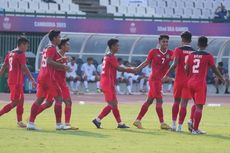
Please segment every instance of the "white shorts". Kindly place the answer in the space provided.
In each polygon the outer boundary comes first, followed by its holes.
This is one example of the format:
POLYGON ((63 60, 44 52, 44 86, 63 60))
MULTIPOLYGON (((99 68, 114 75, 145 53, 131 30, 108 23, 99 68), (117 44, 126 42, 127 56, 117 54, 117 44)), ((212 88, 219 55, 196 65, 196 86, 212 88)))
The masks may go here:
POLYGON ((87 76, 87 81, 96 81, 96 76, 94 75, 90 75, 92 76, 87 76))

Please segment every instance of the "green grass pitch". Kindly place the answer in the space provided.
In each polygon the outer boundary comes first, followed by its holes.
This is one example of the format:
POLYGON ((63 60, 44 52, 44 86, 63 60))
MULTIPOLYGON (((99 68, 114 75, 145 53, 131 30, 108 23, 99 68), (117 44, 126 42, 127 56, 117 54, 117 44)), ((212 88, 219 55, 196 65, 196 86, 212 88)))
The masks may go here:
MULTIPOLYGON (((230 107, 205 107, 202 120, 200 127, 209 133, 205 135, 192 135, 187 132, 187 122, 190 111, 189 111, 183 128, 184 132, 180 133, 160 130, 157 116, 154 108, 152 105, 142 122, 145 129, 139 130, 132 126, 131 124, 139 111, 141 104, 120 104, 121 113, 123 120, 126 124, 131 126, 131 128, 126 130, 116 129, 116 125, 115 120, 111 114, 102 121, 103 129, 96 129, 91 121, 99 112, 105 104, 84 104, 86 105, 73 104, 72 125, 77 126, 81 129, 77 131, 57 131, 54 129, 55 125, 53 107, 45 111, 37 118, 36 123, 39 128, 42 128, 42 131, 29 131, 17 128, 15 120, 16 118, 15 110, 14 110, 0 118, 0 153, 73 153, 197 153, 229 153, 230 145, 230 107)), ((164 105, 164 112, 166 124, 167 123, 171 124, 171 105, 164 105)), ((24 119, 28 118, 30 106, 30 104, 25 104, 25 108, 24 119)), ((1 108, 4 104, 0 104, 1 108)))

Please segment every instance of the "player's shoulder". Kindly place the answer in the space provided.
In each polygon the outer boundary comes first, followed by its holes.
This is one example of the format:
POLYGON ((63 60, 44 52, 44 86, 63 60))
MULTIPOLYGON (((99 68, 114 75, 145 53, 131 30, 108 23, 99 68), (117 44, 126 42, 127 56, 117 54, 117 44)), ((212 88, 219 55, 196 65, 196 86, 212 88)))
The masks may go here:
POLYGON ((213 56, 211 54, 206 51, 194 51, 190 54, 195 55, 202 55, 211 56, 209 55, 213 56))
POLYGON ((195 51, 195 49, 190 46, 180 46, 182 47, 178 47, 177 49, 182 51, 184 50, 187 51, 185 50, 190 51, 195 51))

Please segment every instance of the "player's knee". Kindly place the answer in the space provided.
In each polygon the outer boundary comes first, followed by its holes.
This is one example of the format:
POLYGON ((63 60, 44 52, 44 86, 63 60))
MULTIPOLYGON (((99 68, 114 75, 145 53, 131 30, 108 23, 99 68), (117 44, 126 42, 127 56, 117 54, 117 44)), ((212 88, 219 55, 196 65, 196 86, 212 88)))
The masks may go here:
POLYGON ((70 100, 64 100, 65 105, 69 107, 73 106, 72 105, 72 101, 70 100))
POLYGON ((150 105, 152 104, 154 99, 152 98, 148 98, 146 102, 150 105))

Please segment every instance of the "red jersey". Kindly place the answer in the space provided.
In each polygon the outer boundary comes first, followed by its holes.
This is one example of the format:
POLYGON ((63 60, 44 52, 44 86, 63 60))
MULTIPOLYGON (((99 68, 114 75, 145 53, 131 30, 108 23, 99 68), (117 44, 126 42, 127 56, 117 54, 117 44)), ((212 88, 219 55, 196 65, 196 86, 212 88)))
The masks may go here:
MULTIPOLYGON (((59 84, 66 83, 66 71, 62 70, 55 70, 55 79, 59 84)), ((56 62, 67 65, 67 57, 63 56, 58 52, 56 52, 55 59, 56 62)))
POLYGON ((25 53, 20 51, 16 49, 17 50, 10 51, 7 55, 4 62, 8 68, 8 84, 11 85, 22 85, 24 80, 24 76, 22 71, 21 69, 21 65, 25 65, 26 63, 26 58, 25 53))
POLYGON ((152 67, 152 71, 150 77, 153 80, 161 80, 167 71, 169 67, 169 64, 172 59, 173 52, 169 50, 168 50, 164 53, 159 49, 151 49, 149 52, 147 59, 150 63, 151 62, 152 67))
POLYGON ((112 87, 110 86, 115 86, 116 80, 117 66, 118 68, 119 64, 116 57, 112 54, 111 53, 104 56, 104 57, 102 65, 101 79, 100 83, 103 89, 103 86, 107 86, 112 87))
POLYGON ((193 51, 194 53, 194 49, 192 47, 188 46, 181 46, 183 47, 176 48, 174 51, 173 57, 177 58, 179 59, 178 64, 176 68, 176 74, 175 81, 186 81, 187 79, 187 77, 185 71, 185 63, 188 57, 188 55, 192 53, 193 51))
POLYGON ((188 59, 186 63, 189 67, 190 69, 189 76, 189 80, 190 84, 191 82, 195 85, 199 86, 205 83, 206 85, 206 79, 209 67, 215 65, 213 56, 210 54, 206 52, 202 51, 196 51, 189 55, 188 59))
POLYGON ((55 62, 55 58, 57 51, 57 50, 55 46, 50 46, 44 50, 42 54, 42 57, 40 69, 38 77, 38 80, 44 81, 51 80, 55 80, 55 71, 54 67, 48 64, 47 63, 47 58, 50 58, 54 60, 55 62))

